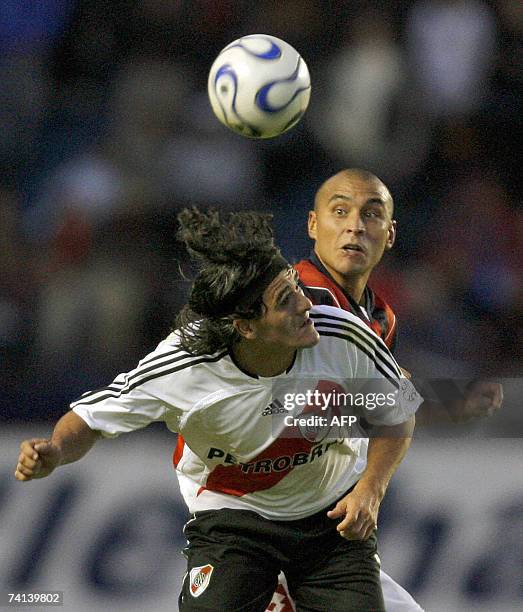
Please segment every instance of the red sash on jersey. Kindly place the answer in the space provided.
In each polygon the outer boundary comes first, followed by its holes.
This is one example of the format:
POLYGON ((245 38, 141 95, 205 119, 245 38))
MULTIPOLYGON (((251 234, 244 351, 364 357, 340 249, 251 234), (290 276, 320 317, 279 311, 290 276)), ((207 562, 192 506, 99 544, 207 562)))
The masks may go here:
MULTIPOLYGON (((339 307, 358 316, 383 339, 391 350, 394 343, 396 331, 396 316, 390 307, 384 300, 369 289, 372 299, 371 318, 370 322, 362 316, 357 305, 350 302, 347 296, 334 280, 323 274, 310 260, 301 260, 295 267, 299 274, 301 282, 311 290, 309 296, 313 302, 339 307), (315 292, 314 288, 321 291, 315 292)), ((267 611, 294 612, 295 608, 284 584, 280 581, 267 611)), ((173 463, 175 468, 182 457, 185 443, 182 436, 178 434, 178 443, 173 455, 173 463)), ((199 493, 206 488, 202 487, 199 493)))
POLYGON ((391 350, 393 346, 396 332, 396 317, 389 305, 379 296, 371 291, 373 302, 370 322, 362 317, 356 304, 351 304, 346 294, 336 282, 322 272, 309 260, 302 260, 294 266, 298 272, 302 283, 311 290, 308 296, 312 301, 326 305, 336 306, 354 314, 366 322, 384 341, 391 350), (321 290, 321 295, 317 290, 321 290))

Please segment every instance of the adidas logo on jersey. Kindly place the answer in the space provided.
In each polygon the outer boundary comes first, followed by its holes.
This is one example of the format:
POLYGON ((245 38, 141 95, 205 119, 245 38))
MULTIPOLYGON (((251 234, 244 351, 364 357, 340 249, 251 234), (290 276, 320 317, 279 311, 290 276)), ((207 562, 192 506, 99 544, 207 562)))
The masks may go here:
POLYGON ((282 403, 277 399, 276 399, 267 406, 262 413, 262 416, 287 413, 288 412, 284 407, 282 403))

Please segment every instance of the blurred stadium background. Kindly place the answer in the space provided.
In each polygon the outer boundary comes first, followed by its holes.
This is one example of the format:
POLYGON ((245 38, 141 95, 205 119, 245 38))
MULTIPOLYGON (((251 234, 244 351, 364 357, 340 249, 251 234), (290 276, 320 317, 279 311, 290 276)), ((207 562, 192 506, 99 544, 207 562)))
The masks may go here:
POLYGON ((514 437, 521 433, 520 407, 523 334, 523 218, 520 158, 523 69, 521 65, 523 5, 515 0, 277 1, 203 0, 1 0, 0 5, 0 395, 1 410, 0 589, 59 589, 68 592, 67 610, 172 609, 180 575, 182 508, 169 465, 172 438, 156 430, 100 447, 88 460, 49 480, 23 487, 11 478, 20 438, 46 432, 72 399, 131 367, 167 333, 184 298, 190 267, 175 240, 177 210, 187 204, 265 210, 274 213, 278 241, 289 258, 296 260, 307 253, 306 216, 319 183, 342 167, 361 166, 374 172, 388 184, 395 198, 399 240, 375 272, 370 285, 387 295, 400 320, 399 362, 420 376, 496 376, 507 380, 507 406, 490 422, 429 433, 421 433, 397 478, 382 513, 382 549, 388 571, 412 591, 428 610, 517 610, 523 606, 522 458, 514 437), (304 120, 290 133, 271 141, 248 141, 228 132, 214 119, 206 98, 206 74, 216 54, 230 41, 246 33, 271 33, 292 43, 307 61, 312 79, 312 101, 304 120))

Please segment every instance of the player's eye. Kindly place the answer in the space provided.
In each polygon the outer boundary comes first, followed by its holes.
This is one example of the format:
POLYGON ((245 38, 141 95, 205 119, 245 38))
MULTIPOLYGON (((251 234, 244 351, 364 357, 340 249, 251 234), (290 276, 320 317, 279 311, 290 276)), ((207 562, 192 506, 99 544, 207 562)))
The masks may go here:
POLYGON ((278 307, 281 307, 287 305, 291 296, 294 290, 290 289, 286 289, 278 298, 276 303, 278 307))
POLYGON ((336 216, 343 216, 347 213, 346 209, 339 207, 338 207, 334 209, 334 212, 336 216))
POLYGON ((287 306, 290 302, 291 298, 298 293, 303 293, 302 289, 297 282, 293 282, 292 284, 278 300, 277 303, 278 307, 283 307, 287 306))
POLYGON ((293 289, 293 295, 303 295, 303 291, 299 284, 297 283, 293 286, 292 291, 293 289))

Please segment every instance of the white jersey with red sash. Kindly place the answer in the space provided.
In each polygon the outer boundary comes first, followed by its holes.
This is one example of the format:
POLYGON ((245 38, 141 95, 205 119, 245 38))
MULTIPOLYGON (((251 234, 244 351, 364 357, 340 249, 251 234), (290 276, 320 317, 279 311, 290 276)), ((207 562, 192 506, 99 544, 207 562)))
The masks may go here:
POLYGON ((380 381, 395 400, 379 406, 359 405, 358 414, 370 424, 393 425, 406 421, 415 411, 422 399, 404 376, 383 341, 359 318, 336 308, 318 305, 309 312, 321 339, 315 347, 298 350, 294 362, 287 372, 271 378, 254 377, 240 369, 228 351, 196 357, 180 349, 178 335, 174 332, 132 371, 118 376, 108 387, 87 393, 70 406, 92 428, 110 437, 143 427, 152 421, 164 421, 170 430, 181 434, 174 460, 182 494, 191 512, 223 508, 250 509, 269 519, 299 519, 320 511, 342 496, 358 479, 366 462, 361 430, 350 430, 337 423, 312 434, 307 426, 284 418, 326 414, 311 393, 332 403, 329 394, 358 394, 357 384, 370 379, 380 381))

